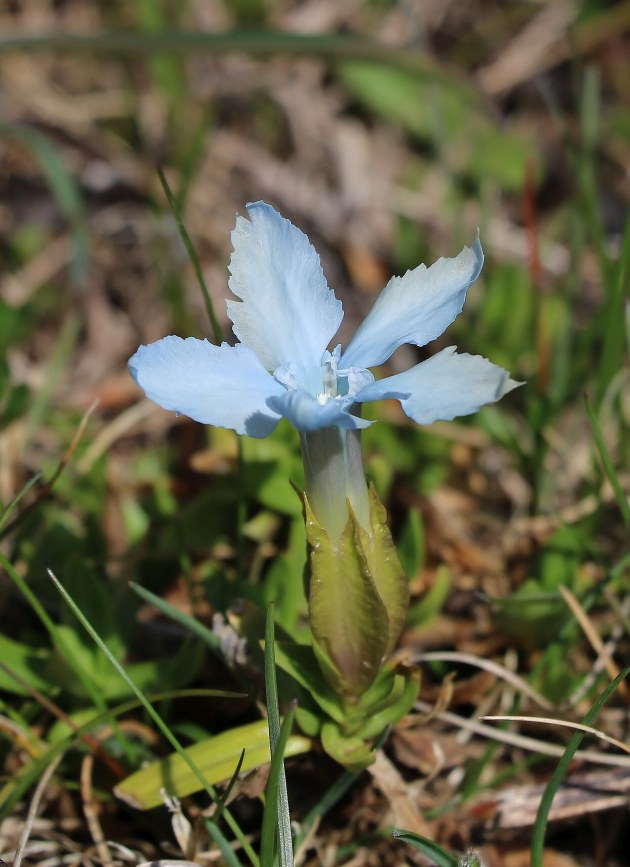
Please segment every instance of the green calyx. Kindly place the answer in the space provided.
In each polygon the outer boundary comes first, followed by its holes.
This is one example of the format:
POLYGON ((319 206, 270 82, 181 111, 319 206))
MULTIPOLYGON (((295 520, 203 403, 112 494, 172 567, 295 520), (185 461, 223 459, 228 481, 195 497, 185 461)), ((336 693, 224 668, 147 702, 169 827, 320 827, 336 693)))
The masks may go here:
POLYGON ((308 586, 309 621, 313 640, 313 649, 321 670, 331 688, 349 710, 354 706, 375 681, 396 643, 404 624, 409 598, 408 581, 401 564, 386 522, 386 511, 373 488, 369 489, 369 527, 362 526, 347 500, 348 519, 340 536, 331 535, 317 520, 305 495, 304 499, 307 537, 310 550, 310 570, 308 586))

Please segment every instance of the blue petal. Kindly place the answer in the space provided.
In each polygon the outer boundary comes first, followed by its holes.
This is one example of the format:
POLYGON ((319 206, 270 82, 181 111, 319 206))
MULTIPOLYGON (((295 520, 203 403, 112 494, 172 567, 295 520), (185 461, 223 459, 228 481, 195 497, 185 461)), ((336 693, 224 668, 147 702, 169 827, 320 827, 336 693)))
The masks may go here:
POLYGON ((239 216, 232 237, 234 251, 230 264, 230 289, 241 301, 227 301, 228 313, 232 321, 234 333, 241 342, 253 349, 266 369, 272 371, 284 364, 291 364, 296 371, 301 385, 316 392, 321 389, 320 366, 322 355, 343 319, 342 306, 327 285, 317 253, 304 234, 264 202, 247 205, 250 221, 239 216))
POLYGON ((423 264, 401 277, 393 277, 381 293, 368 315, 358 329, 341 360, 340 366, 373 367, 385 362, 399 346, 406 343, 422 346, 438 337, 454 320, 462 310, 468 288, 480 273, 483 263, 483 253, 478 236, 471 247, 465 247, 456 258, 440 258, 428 269, 423 264))
POLYGON ((285 417, 298 430, 302 432, 308 432, 328 427, 337 427, 345 429, 367 428, 372 422, 351 414, 348 410, 354 401, 342 400, 332 398, 323 404, 302 389, 292 389, 279 396, 272 397, 268 401, 268 406, 285 417))
POLYGON ((455 353, 456 347, 449 347, 423 362, 402 373, 385 378, 366 387, 356 397, 356 401, 369 401, 387 398, 398 399, 407 415, 420 424, 429 424, 437 420, 448 420, 476 412, 484 405, 497 401, 511 390, 522 384, 511 380, 507 371, 482 357, 455 353))
POLYGON ((205 340, 168 336, 147 346, 141 346, 128 363, 132 376, 150 399, 165 409, 175 411, 202 423, 233 429, 240 433, 259 438, 267 436, 277 426, 280 416, 267 405, 268 398, 285 391, 263 367, 252 350, 244 346, 214 345, 205 340))

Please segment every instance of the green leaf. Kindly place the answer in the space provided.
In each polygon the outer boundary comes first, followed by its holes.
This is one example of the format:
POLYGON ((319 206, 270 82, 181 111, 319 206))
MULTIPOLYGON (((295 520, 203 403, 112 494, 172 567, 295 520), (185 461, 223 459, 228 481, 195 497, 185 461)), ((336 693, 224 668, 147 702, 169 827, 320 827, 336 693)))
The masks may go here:
POLYGON ((427 592, 421 597, 420 601, 410 608, 407 619, 409 624, 415 626, 425 625, 432 621, 441 611, 449 595, 451 587, 451 577, 448 567, 441 565, 437 570, 434 582, 427 592))
POLYGON ((371 744, 365 742, 360 736, 343 734, 339 726, 331 722, 327 722, 322 726, 321 735, 322 747, 328 755, 348 770, 352 772, 358 772, 370 766, 375 758, 375 753, 371 744))
MULTIPOLYGON (((295 712, 295 706, 293 702, 281 725, 277 741, 273 749, 270 772, 265 792, 266 800, 263 822, 263 832, 261 839, 266 835, 268 840, 271 835, 271 827, 275 835, 277 830, 279 859, 281 867, 294 867, 292 835, 283 759, 294 721, 295 712)), ((267 859, 265 863, 261 858, 261 867, 272 867, 272 859, 267 859)), ((267 843, 267 850, 271 849, 267 843)))
POLYGON ((291 516, 302 516, 302 505, 298 496, 287 482, 287 478, 294 478, 298 473, 297 460, 285 460, 280 467, 276 460, 270 461, 250 461, 244 480, 244 489, 247 497, 258 500, 264 506, 275 511, 291 516))
POLYGON ((46 693, 50 692, 51 684, 46 674, 46 669, 50 656, 50 650, 46 648, 34 648, 0 634, 0 658, 2 665, 0 672, 0 689, 13 693, 23 695, 28 695, 27 685, 46 693), (24 685, 10 675, 14 672, 24 685))
MULTIPOLYGON (((182 240, 186 249, 205 303, 206 309, 213 331, 215 343, 220 344, 223 338, 221 326, 217 317, 211 297, 205 282, 200 261, 185 225, 178 202, 173 194, 163 171, 158 168, 158 175, 170 208, 174 217, 182 240)), ((151 1, 143 0, 143 6, 146 10, 158 8, 151 1)))
POLYGON ((500 600, 495 619, 503 631, 512 636, 521 638, 531 645, 546 646, 557 636, 562 628, 570 620, 570 615, 558 593, 545 591, 537 580, 530 578, 523 582, 508 598, 500 600))
POLYGON ((350 60, 339 65, 339 76, 349 90, 375 114, 398 125, 424 142, 429 142, 442 151, 444 162, 454 171, 467 173, 480 180, 494 179, 511 189, 519 190, 523 184, 526 160, 531 154, 531 143, 516 131, 497 128, 479 100, 471 99, 468 84, 455 78, 438 80, 425 75, 387 65, 358 60, 350 60))
POLYGON ((399 538, 398 551, 401 563, 406 574, 411 577, 419 571, 423 563, 425 555, 425 540, 423 522, 420 512, 413 507, 408 513, 399 538))
POLYGON ((298 637, 299 632, 307 634, 304 624, 306 620, 306 604, 303 577, 306 560, 306 537, 303 516, 300 514, 291 521, 288 536, 288 542, 282 554, 274 559, 265 575, 264 590, 266 600, 274 602, 278 624, 293 637, 298 637))
POLYGON ((323 678, 321 669, 312 646, 286 642, 276 642, 275 649, 275 656, 277 664, 305 689, 326 714, 341 723, 346 717, 337 697, 323 678))
POLYGON ((397 674, 394 678, 392 690, 386 700, 375 706, 366 705, 364 712, 364 721, 357 733, 364 739, 378 737, 387 726, 396 723, 411 710, 418 696, 420 684, 420 677, 418 669, 411 669, 402 674, 397 674))

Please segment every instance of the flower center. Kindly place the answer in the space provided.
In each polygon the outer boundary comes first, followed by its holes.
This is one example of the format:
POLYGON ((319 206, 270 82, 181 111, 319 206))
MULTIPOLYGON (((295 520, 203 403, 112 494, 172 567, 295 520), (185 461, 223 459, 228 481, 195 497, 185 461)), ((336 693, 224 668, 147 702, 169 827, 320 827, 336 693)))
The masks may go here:
POLYGON ((322 365, 322 378, 323 392, 317 395, 317 400, 320 405, 325 405, 328 400, 337 396, 337 379, 336 366, 330 361, 325 361, 322 365))

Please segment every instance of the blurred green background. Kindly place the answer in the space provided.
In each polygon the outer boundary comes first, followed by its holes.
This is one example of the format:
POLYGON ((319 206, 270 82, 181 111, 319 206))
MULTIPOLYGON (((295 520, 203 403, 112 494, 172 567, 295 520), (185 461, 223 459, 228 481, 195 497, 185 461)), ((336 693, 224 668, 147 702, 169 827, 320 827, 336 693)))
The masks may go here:
MULTIPOLYGON (((306 554, 300 503, 290 484, 301 485, 301 464, 296 433, 283 425, 268 441, 243 440, 159 410, 144 400, 125 369, 137 346, 170 333, 214 337, 195 273, 157 172, 163 170, 201 266, 225 339, 232 340, 225 309, 231 231, 246 202, 266 199, 305 231, 320 252, 328 282, 345 304, 344 343, 391 275, 460 250, 479 226, 487 262, 457 323, 430 348, 401 348, 389 363, 393 373, 449 344, 489 357, 527 385, 471 419, 418 430, 391 403, 364 437, 368 472, 386 503, 412 585, 412 606, 403 649, 413 657, 435 647, 506 659, 553 703, 593 698, 607 678, 557 590, 561 584, 575 593, 617 659, 627 658, 629 386, 626 303, 629 277, 630 3, 599 0, 532 2, 361 0, 231 0, 121 3, 92 0, 15 0, 0 7, 0 600, 0 709, 39 755, 44 755, 59 723, 32 691, 39 690, 72 715, 110 706, 130 695, 51 587, 45 571, 52 568, 145 692, 235 684, 201 640, 142 600, 128 585, 134 580, 183 616, 192 615, 224 642, 240 634, 254 642, 263 606, 274 599, 280 627, 299 639, 305 636, 302 573, 306 554)), ((218 704, 210 712, 174 703, 168 710, 174 730, 192 740, 251 713, 251 706, 218 704)), ((36 770, 15 757, 20 739, 10 732, 0 745, 6 773, 32 783, 36 770)), ((428 701, 452 666, 432 663, 425 680, 428 701)), ((471 756, 467 791, 474 791, 481 773, 471 756)), ((17 797, 6 789, 5 816, 17 797)))

